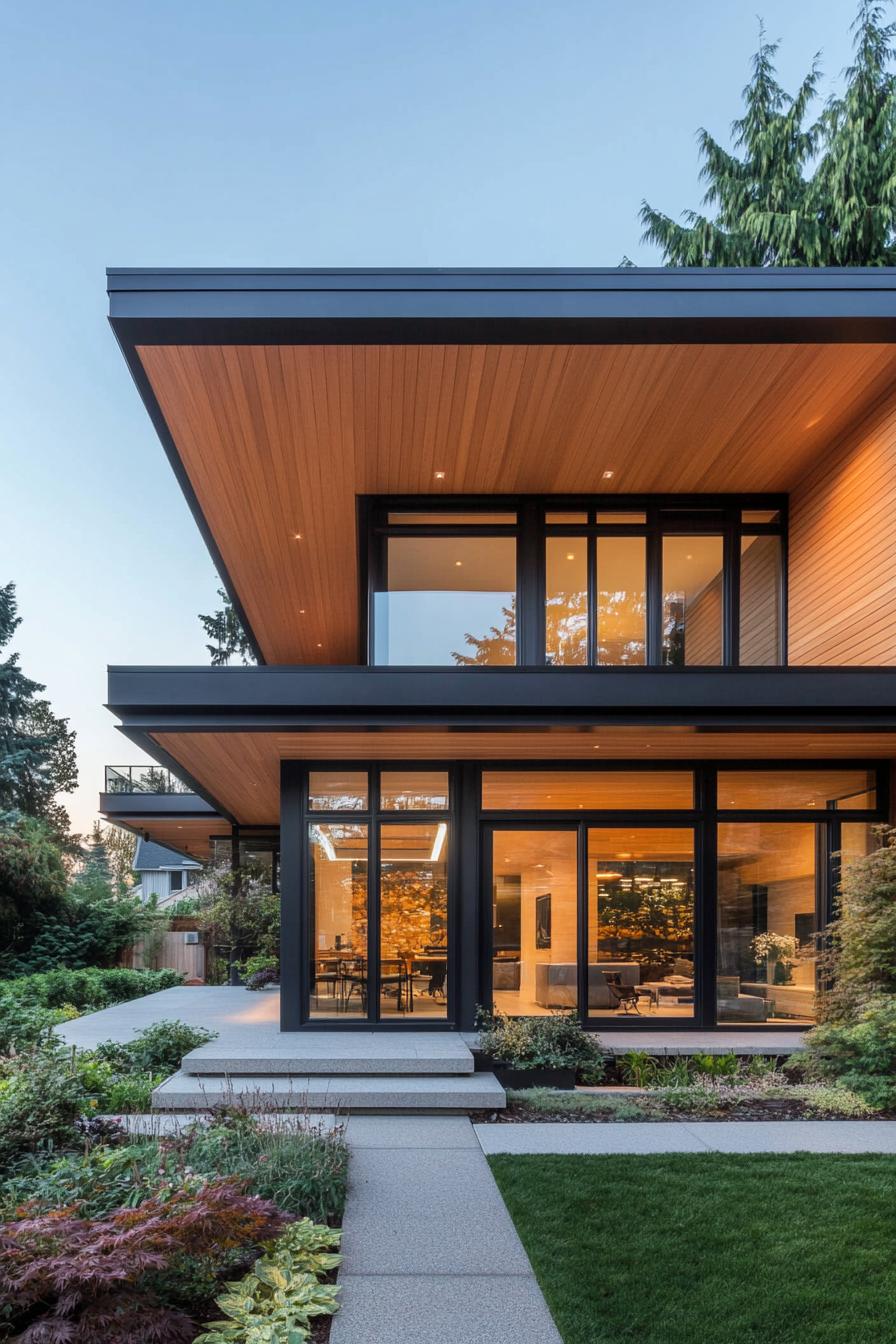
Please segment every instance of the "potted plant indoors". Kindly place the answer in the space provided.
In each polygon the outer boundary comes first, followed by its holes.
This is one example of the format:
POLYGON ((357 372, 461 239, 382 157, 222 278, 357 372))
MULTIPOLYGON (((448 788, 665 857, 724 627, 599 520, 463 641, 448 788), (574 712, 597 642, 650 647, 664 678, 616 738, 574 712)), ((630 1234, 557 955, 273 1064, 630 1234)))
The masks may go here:
POLYGON ((537 1017, 508 1017, 498 1011, 480 1009, 477 1018, 481 1046, 476 1068, 492 1070, 503 1087, 513 1089, 541 1087, 571 1090, 580 1071, 586 1071, 592 1083, 603 1070, 603 1056, 598 1040, 583 1030, 576 1014, 571 1012, 557 1012, 537 1017))
POLYGON ((755 964, 760 965, 765 961, 768 984, 783 985, 791 983, 793 979, 793 966, 800 958, 801 951, 799 942, 795 936, 768 931, 757 935, 751 940, 751 948, 755 964))

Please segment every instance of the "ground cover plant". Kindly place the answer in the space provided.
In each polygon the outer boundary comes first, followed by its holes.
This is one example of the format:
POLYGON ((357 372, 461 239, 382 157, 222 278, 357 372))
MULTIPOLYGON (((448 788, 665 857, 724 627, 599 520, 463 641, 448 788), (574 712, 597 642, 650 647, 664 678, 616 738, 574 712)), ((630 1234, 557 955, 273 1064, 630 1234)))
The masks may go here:
POLYGON ((896 1231, 896 1159, 886 1156, 737 1156, 704 1154, 581 1157, 497 1155, 489 1160, 565 1344, 603 1344, 620 1339, 647 1344, 839 1344, 843 1341, 896 1339, 896 1259, 891 1255, 896 1231))
POLYGON ((233 1333, 267 1312, 254 1284, 284 1274, 285 1282, 265 1325, 284 1331, 258 1338, 302 1340, 309 1337, 308 1321, 336 1309, 332 1285, 322 1282, 336 1266, 331 1254, 345 1198, 347 1152, 341 1133, 316 1130, 298 1117, 224 1112, 173 1135, 130 1136, 116 1124, 76 1119, 54 1146, 35 1146, 9 1163, 0 1190, 0 1334, 5 1326, 24 1342, 65 1341, 80 1344, 102 1338, 113 1344, 173 1344, 192 1339, 223 1313, 231 1317, 212 1338, 246 1340, 247 1334, 233 1333), (249 1286, 259 1299, 251 1309, 244 1304, 249 1286), (234 1293, 242 1293, 243 1306, 233 1315, 234 1293))
POLYGON ((622 1056, 615 1065, 622 1081, 636 1090, 629 1092, 579 1090, 571 1093, 545 1088, 508 1092, 508 1111, 500 1117, 504 1121, 537 1120, 622 1121, 630 1120, 717 1119, 877 1118, 890 1115, 841 1083, 803 1077, 800 1063, 759 1057, 740 1059, 733 1055, 700 1055, 661 1061, 641 1051, 622 1056))
POLYGON ((23 1049, 48 1038, 57 1024, 89 1012, 180 985, 183 980, 182 974, 172 970, 136 970, 116 968, 70 969, 62 968, 0 980, 0 1054, 23 1049))

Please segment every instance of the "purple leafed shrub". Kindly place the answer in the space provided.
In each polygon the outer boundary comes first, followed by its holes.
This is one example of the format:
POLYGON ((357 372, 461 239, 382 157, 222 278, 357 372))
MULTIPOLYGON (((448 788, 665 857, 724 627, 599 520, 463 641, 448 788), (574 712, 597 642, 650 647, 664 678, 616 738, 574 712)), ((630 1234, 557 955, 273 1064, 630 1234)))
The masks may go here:
POLYGON ((265 968, 250 974, 246 981, 246 988, 250 990, 261 990, 271 984, 275 984, 279 982, 279 972, 273 968, 265 968))
POLYGON ((288 1221, 271 1202, 247 1195, 240 1181, 219 1180, 192 1191, 183 1189, 167 1196, 154 1196, 132 1209, 118 1209, 103 1219, 80 1219, 76 1207, 0 1225, 0 1299, 7 1307, 20 1344, 177 1344, 195 1338, 196 1324, 165 1290, 177 1272, 213 1263, 228 1269, 240 1249, 250 1253, 261 1243, 277 1235, 288 1221))

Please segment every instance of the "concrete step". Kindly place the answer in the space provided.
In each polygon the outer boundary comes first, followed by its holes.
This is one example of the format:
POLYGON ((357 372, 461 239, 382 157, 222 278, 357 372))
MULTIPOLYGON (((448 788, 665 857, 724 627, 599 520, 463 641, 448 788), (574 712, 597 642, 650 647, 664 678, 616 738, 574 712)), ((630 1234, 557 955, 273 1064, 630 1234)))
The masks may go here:
POLYGON ((200 1076, 180 1071, 154 1090, 152 1097, 153 1111, 200 1111, 222 1105, 239 1105, 248 1109, 275 1110, 402 1112, 441 1111, 467 1112, 472 1110, 504 1108, 506 1101, 505 1092, 492 1073, 452 1075, 377 1076, 366 1074, 345 1074, 296 1076, 242 1075, 238 1077, 200 1076))
POLYGON ((474 1060, 469 1048, 459 1036, 452 1033, 401 1032, 392 1034, 367 1032, 322 1032, 283 1033, 275 1043, 266 1042, 230 1044, 217 1040, 192 1051, 182 1060, 182 1071, 195 1076, 324 1075, 344 1074, 401 1075, 461 1075, 474 1073, 474 1060))

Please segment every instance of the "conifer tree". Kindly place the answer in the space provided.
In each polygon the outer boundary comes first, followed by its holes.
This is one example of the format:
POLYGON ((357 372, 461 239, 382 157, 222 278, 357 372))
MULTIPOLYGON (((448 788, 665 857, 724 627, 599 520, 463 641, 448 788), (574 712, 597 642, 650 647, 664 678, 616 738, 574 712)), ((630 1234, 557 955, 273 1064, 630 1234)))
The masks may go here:
POLYGON ((211 614, 200 614, 199 619, 207 636, 212 642, 206 645, 212 666, 224 666, 229 664, 232 658, 238 656, 244 666, 255 662, 252 646, 226 591, 219 587, 217 593, 223 605, 211 614))
POLYGON ((826 266, 889 265, 896 259, 896 93, 892 71, 896 25, 884 23, 885 5, 878 0, 861 0, 852 30, 856 58, 844 73, 843 93, 831 98, 815 121, 810 118, 819 83, 818 56, 795 96, 789 96, 777 82, 774 60, 779 44, 767 42, 762 26, 750 81, 743 92, 745 112, 732 126, 732 153, 726 150, 703 128, 698 137, 705 206, 714 207, 714 214, 686 211, 679 223, 644 201, 640 214, 644 241, 660 246, 667 266, 826 266))

